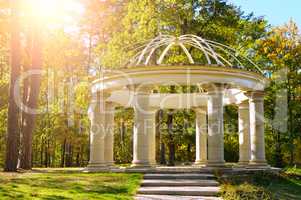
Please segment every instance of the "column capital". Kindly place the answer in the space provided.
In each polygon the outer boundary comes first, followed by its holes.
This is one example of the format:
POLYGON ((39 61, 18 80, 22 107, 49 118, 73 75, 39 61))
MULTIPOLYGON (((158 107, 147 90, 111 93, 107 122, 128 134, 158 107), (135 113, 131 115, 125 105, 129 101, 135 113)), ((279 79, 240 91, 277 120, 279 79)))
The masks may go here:
POLYGON ((208 84, 204 84, 203 83, 202 88, 206 89, 208 94, 211 93, 223 92, 225 88, 226 90, 229 86, 228 84, 222 83, 206 83, 208 84))
POLYGON ((100 103, 106 101, 111 95, 111 93, 109 92, 100 91, 102 92, 98 92, 93 94, 92 95, 91 103, 100 103))
POLYGON ((192 107, 192 110, 196 112, 194 113, 207 113, 207 106, 198 106, 196 107, 192 107))
POLYGON ((118 106, 118 104, 112 101, 105 101, 105 104, 111 106, 109 107, 116 108, 114 107, 118 106))
POLYGON ((150 106, 149 108, 149 112, 150 111, 154 113, 156 113, 160 108, 161 107, 154 106, 150 106))
POLYGON ((243 100, 245 101, 241 101, 238 105, 239 109, 249 109, 249 100, 243 100))
POLYGON ((91 117, 96 114, 98 114, 105 111, 105 106, 106 100, 112 95, 109 93, 105 92, 101 92, 99 93, 94 93, 91 100, 88 111, 88 116, 92 116, 91 117))
POLYGON ((245 95, 252 101, 262 101, 264 99, 265 93, 264 91, 249 91, 245 92, 245 95))

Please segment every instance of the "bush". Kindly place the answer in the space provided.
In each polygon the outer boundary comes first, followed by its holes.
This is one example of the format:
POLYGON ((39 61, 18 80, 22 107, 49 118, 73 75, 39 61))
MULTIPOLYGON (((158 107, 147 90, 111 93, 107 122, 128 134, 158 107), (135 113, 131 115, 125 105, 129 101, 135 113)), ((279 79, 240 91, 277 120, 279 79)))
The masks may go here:
POLYGON ((240 175, 224 177, 220 177, 219 180, 222 184, 221 191, 221 196, 226 200, 268 200, 275 199, 272 193, 265 188, 265 186, 268 186, 271 182, 271 180, 274 180, 280 178, 274 174, 261 172, 260 173, 256 173, 251 175, 240 175))
POLYGON ((244 184, 238 185, 225 184, 223 185, 221 190, 222 198, 225 200, 272 200, 273 198, 271 193, 263 188, 263 187, 256 186, 245 182, 244 184))

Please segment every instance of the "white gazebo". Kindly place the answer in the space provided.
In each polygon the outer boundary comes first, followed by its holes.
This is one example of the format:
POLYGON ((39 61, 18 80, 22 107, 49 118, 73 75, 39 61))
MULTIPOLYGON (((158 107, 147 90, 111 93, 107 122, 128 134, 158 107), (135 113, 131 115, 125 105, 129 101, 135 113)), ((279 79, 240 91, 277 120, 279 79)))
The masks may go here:
POLYGON ((261 71, 253 62, 228 46, 192 35, 185 35, 178 37, 162 35, 149 42, 130 62, 128 68, 117 70, 104 71, 102 78, 93 82, 92 89, 93 98, 89 111, 89 115, 91 122, 90 145, 90 160, 87 170, 104 170, 114 166, 113 152, 114 136, 114 110, 116 106, 132 107, 135 114, 133 136, 133 156, 132 167, 140 167, 147 168, 156 166, 155 148, 156 140, 155 119, 156 111, 160 109, 193 109, 196 114, 196 155, 195 166, 206 167, 221 167, 225 166, 224 153, 224 133, 223 114, 225 105, 234 104, 238 105, 239 121, 239 167, 266 167, 264 132, 264 91, 266 80, 261 71), (173 94, 154 93, 154 88, 158 86, 169 86, 172 85, 194 85, 200 88, 198 93, 173 94), (190 64, 183 64, 162 65, 175 46, 183 50, 190 64))

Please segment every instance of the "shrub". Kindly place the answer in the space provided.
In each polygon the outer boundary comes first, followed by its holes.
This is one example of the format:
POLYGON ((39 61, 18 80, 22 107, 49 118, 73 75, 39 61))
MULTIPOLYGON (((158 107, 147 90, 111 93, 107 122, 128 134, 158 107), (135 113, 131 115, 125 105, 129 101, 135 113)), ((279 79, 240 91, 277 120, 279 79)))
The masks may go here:
POLYGON ((225 184, 222 186, 221 193, 224 200, 271 200, 273 199, 272 194, 268 191, 261 187, 250 184, 246 182, 247 183, 245 183, 238 185, 225 184))

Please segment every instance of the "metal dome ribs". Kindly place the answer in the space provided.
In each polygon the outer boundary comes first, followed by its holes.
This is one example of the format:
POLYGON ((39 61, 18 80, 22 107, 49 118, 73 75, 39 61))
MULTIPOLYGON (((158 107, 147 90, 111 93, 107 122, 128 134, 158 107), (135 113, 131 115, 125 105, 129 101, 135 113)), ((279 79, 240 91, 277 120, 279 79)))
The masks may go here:
POLYGON ((190 34, 177 37, 169 35, 160 35, 153 39, 148 43, 142 46, 141 48, 130 61, 130 66, 139 66, 143 65, 145 66, 152 65, 151 61, 156 51, 156 65, 162 65, 165 59, 170 51, 172 47, 177 46, 183 51, 187 58, 190 64, 194 64, 211 65, 224 67, 237 68, 258 73, 263 74, 262 70, 252 60, 247 57, 243 55, 233 48, 215 41, 205 39, 195 35, 190 34), (192 47, 200 52, 204 57, 204 63, 199 63, 198 61, 188 49, 187 47, 192 47))

